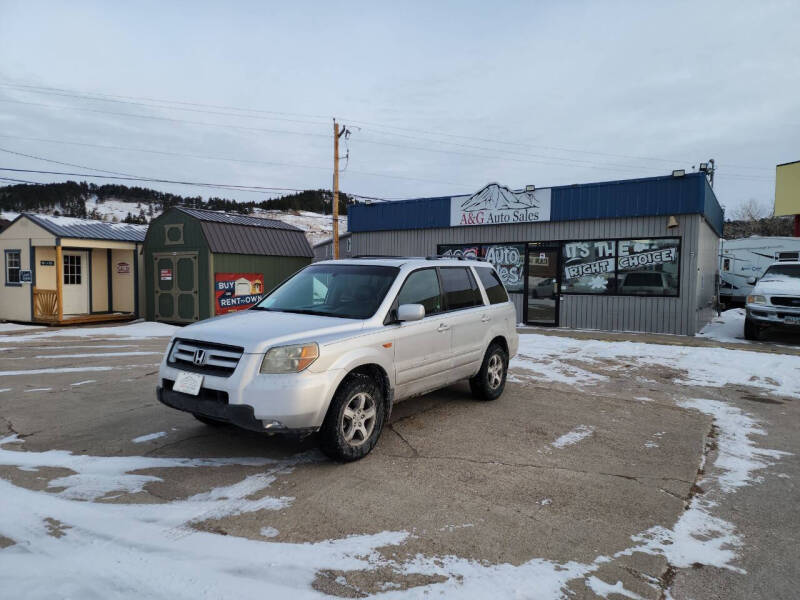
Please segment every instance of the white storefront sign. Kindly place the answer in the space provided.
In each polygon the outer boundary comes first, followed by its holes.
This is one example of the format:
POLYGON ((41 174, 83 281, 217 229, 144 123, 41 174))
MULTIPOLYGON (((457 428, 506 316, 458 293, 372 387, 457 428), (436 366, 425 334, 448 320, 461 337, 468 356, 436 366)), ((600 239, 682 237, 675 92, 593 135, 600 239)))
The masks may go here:
POLYGON ((450 201, 450 226, 490 225, 550 221, 551 190, 547 188, 533 191, 513 191, 506 187, 495 183, 488 185, 473 195, 452 197, 450 201))

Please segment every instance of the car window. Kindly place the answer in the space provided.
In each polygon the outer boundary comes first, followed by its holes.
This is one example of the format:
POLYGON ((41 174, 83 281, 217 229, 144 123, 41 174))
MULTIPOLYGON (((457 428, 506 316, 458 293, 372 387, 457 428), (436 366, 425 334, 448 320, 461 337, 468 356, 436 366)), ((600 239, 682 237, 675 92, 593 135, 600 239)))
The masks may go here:
POLYGON ((483 304, 477 285, 466 267, 450 267, 440 269, 440 274, 447 310, 455 310, 467 308, 483 304))
POLYGON ((376 265, 349 265, 323 263, 310 266, 300 271, 267 295, 253 309, 358 319, 366 319, 374 314, 397 276, 398 268, 376 265))
POLYGON ((404 304, 421 304, 425 307, 425 316, 442 312, 442 302, 439 281, 435 269, 429 268, 412 272, 405 281, 397 297, 397 306, 404 304))
POLYGON ((494 269, 490 267, 476 267, 475 269, 487 294, 490 304, 496 304, 508 301, 508 295, 502 283, 494 269))

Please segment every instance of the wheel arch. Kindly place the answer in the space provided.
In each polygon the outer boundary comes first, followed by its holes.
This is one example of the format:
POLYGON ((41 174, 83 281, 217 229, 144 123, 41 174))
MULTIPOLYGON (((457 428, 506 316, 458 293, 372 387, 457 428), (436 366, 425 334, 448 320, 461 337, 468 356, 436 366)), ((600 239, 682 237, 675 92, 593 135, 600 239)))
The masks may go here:
POLYGON ((492 344, 496 344, 500 345, 502 349, 503 349, 507 356, 509 355, 509 348, 508 343, 504 335, 498 335, 493 337, 487 346, 487 350, 492 344))
POLYGON ((338 382, 333 391, 329 400, 326 412, 330 409, 332 399, 349 378, 354 375, 364 375, 378 382, 383 393, 383 398, 385 410, 385 417, 384 422, 387 423, 391 414, 394 391, 391 384, 391 381, 385 367, 375 362, 366 362, 351 367, 338 382))

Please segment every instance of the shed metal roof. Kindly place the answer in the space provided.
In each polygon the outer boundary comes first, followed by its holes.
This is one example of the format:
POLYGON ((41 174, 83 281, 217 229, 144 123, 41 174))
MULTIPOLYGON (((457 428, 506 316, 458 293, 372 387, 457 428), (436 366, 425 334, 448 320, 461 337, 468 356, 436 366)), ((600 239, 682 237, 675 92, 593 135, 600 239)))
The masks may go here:
POLYGON ((17 218, 26 217, 52 234, 59 237, 69 238, 139 242, 144 241, 148 226, 123 223, 110 223, 102 221, 69 217, 46 215, 30 213, 24 213, 17 218))
POLYGON ((211 210, 183 207, 177 206, 176 209, 200 220, 204 222, 210 222, 274 229, 292 231, 303 231, 295 226, 274 219, 261 218, 237 214, 231 214, 211 210))
POLYGON ((220 222, 213 220, 204 220, 200 225, 212 253, 306 257, 313 257, 313 251, 302 230, 293 226, 281 227, 246 226, 239 224, 220 222))

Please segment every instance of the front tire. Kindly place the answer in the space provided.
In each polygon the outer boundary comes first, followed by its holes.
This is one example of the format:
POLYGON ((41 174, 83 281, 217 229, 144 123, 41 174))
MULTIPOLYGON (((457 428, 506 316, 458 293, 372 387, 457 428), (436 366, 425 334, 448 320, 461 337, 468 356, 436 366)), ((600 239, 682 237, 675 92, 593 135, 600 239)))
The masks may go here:
POLYGON ((503 393, 507 375, 508 361, 508 355, 500 344, 492 343, 487 350, 480 370, 477 375, 469 380, 471 391, 476 398, 487 401, 495 400, 503 393))
POLYGON ((761 326, 750 319, 746 318, 744 328, 744 336, 746 340, 756 341, 760 339, 761 335, 761 326))
POLYGON ((334 395, 320 431, 320 446, 323 452, 335 461, 349 462, 361 459, 369 453, 375 445, 384 425, 385 413, 384 394, 380 385, 367 375, 354 374, 347 377, 334 395))

